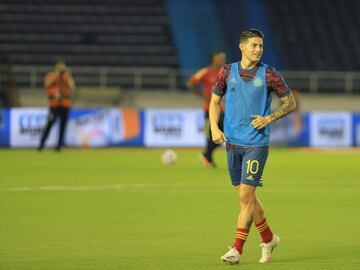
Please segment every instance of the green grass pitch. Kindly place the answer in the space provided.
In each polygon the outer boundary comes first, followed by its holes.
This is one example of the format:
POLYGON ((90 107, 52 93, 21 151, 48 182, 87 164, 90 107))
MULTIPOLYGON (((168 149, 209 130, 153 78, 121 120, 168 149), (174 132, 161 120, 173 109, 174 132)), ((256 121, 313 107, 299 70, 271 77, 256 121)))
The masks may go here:
POLYGON ((204 169, 198 159, 199 149, 187 149, 177 150, 178 162, 175 166, 162 166, 159 161, 162 149, 108 149, 82 150, 66 149, 60 154, 49 150, 39 153, 33 150, 8 150, 2 149, 0 156, 0 270, 53 270, 162 269, 166 270, 189 269, 203 270, 220 269, 307 269, 360 269, 360 202, 360 151, 343 150, 317 151, 282 149, 271 149, 264 176, 264 187, 257 191, 265 206, 270 226, 282 239, 281 245, 275 250, 272 262, 266 265, 258 265, 260 237, 253 226, 240 264, 233 266, 224 265, 219 258, 233 242, 238 208, 238 196, 230 184, 226 168, 225 152, 222 148, 216 152, 218 170, 204 169))

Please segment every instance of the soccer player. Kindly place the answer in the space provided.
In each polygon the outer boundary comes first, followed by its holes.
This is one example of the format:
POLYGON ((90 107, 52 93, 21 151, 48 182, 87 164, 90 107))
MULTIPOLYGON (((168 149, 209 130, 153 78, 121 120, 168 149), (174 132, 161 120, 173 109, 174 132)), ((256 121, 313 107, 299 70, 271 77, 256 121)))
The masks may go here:
POLYGON ((45 86, 47 90, 48 97, 49 111, 47 123, 42 135, 38 149, 40 152, 43 148, 46 140, 50 132, 51 128, 55 122, 58 117, 60 120, 60 127, 57 147, 56 148, 57 151, 60 151, 64 143, 64 136, 67 123, 69 109, 71 105, 71 100, 70 95, 71 91, 75 88, 75 84, 70 70, 65 64, 64 60, 59 60, 55 63, 53 71, 48 72, 45 78, 45 86))
MULTIPOLYGON (((225 63, 225 53, 221 51, 216 51, 211 54, 211 62, 209 66, 203 68, 198 71, 192 76, 187 83, 188 88, 195 94, 200 97, 203 101, 203 105, 205 121, 206 147, 202 154, 201 158, 203 162, 206 167, 215 168, 216 166, 213 159, 213 152, 219 145, 213 142, 211 135, 210 127, 209 122, 209 105, 212 93, 212 90, 215 84, 217 77, 217 75, 222 67, 225 63), (202 84, 202 92, 198 91, 197 86, 202 84)), ((220 106, 220 114, 219 118, 218 125, 221 131, 223 129, 224 109, 223 102, 220 106)))
POLYGON ((280 242, 280 238, 272 232, 266 218, 263 206, 256 194, 256 188, 262 186, 262 176, 268 153, 270 129, 269 124, 281 118, 295 110, 296 103, 292 94, 281 75, 272 67, 260 62, 263 52, 263 45, 264 37, 261 31, 254 29, 249 29, 241 33, 239 46, 242 56, 241 61, 225 65, 219 73, 210 104, 210 120, 212 136, 215 143, 220 144, 226 141, 228 168, 232 183, 238 191, 240 199, 240 212, 238 217, 235 241, 229 251, 222 256, 221 260, 230 264, 238 263, 243 250, 244 244, 248 236, 251 224, 254 223, 262 239, 262 253, 259 263, 266 263, 271 259, 272 251, 280 242), (218 121, 220 113, 220 101, 226 94, 224 129, 224 134, 218 127, 218 121), (270 113, 271 97, 271 92, 275 93, 280 100, 280 104, 276 110, 270 113))

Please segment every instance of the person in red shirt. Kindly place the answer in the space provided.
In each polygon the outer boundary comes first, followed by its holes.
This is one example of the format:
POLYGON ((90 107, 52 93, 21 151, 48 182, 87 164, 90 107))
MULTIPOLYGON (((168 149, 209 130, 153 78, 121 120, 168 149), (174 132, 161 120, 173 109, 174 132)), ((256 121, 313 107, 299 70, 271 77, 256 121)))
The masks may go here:
POLYGON ((49 112, 47 123, 41 137, 40 144, 37 150, 41 151, 44 147, 45 142, 48 136, 53 125, 58 118, 60 119, 60 127, 57 147, 56 148, 57 151, 61 150, 64 143, 64 136, 67 123, 68 115, 72 103, 70 95, 75 86, 74 80, 71 73, 71 70, 68 68, 63 60, 58 60, 55 64, 52 71, 48 72, 45 78, 45 88, 47 89, 49 112))
MULTIPOLYGON (((213 153, 215 149, 219 146, 213 142, 210 130, 209 113, 209 106, 213 89, 215 85, 218 74, 225 62, 225 53, 221 51, 216 51, 211 54, 211 62, 209 66, 203 68, 198 71, 193 75, 191 77, 187 83, 187 86, 192 92, 203 100, 203 106, 205 118, 206 147, 201 157, 204 164, 207 167, 215 168, 216 166, 213 159, 213 153), (199 91, 197 87, 201 85, 203 90, 199 91)), ((222 103, 221 108, 221 113, 219 119, 219 126, 222 130, 223 125, 224 113, 224 103, 222 103)))

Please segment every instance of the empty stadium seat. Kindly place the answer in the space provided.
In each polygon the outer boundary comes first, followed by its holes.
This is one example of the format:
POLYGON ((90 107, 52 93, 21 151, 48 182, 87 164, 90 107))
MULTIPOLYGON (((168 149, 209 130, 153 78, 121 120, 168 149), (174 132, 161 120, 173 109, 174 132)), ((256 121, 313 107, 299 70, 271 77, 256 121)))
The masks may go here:
POLYGON ((176 55, 169 29, 169 22, 163 0, 80 0, 76 1, 64 0, 2 0, 0 4, 0 55, 6 55, 14 64, 23 65, 49 65, 62 56, 69 65, 84 66, 88 65, 109 66, 145 66, 178 67, 176 55))
POLYGON ((273 38, 284 69, 293 70, 360 70, 360 51, 356 48, 360 39, 360 35, 357 29, 360 27, 360 19, 358 15, 360 11, 360 2, 356 0, 350 0, 346 1, 340 0, 317 0, 319 1, 305 0, 300 1, 294 0, 263 0, 267 13, 267 20, 270 26, 273 38))

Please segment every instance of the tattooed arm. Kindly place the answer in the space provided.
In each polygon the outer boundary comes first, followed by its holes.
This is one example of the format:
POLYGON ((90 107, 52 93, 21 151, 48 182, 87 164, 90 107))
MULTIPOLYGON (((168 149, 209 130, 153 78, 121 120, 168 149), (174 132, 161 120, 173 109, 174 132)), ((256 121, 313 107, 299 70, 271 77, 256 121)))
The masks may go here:
POLYGON ((257 129, 261 129, 266 127, 269 124, 281 118, 294 111, 295 111, 296 107, 296 102, 294 97, 292 93, 284 97, 280 98, 280 104, 278 108, 273 112, 269 115, 263 117, 259 115, 251 115, 254 119, 251 123, 252 126, 257 129))
POLYGON ((272 122, 277 120, 285 116, 290 113, 296 109, 296 102, 294 97, 292 93, 286 84, 282 76, 273 68, 268 66, 266 72, 267 86, 269 90, 273 92, 278 96, 280 100, 280 104, 278 108, 268 116, 251 115, 255 119, 251 123, 252 126, 257 129, 261 129, 265 127, 272 122))
POLYGON ((278 108, 273 112, 269 115, 270 121, 272 122, 277 120, 281 118, 294 111, 295 111, 296 107, 296 102, 294 97, 292 93, 284 97, 280 98, 280 104, 278 108))

